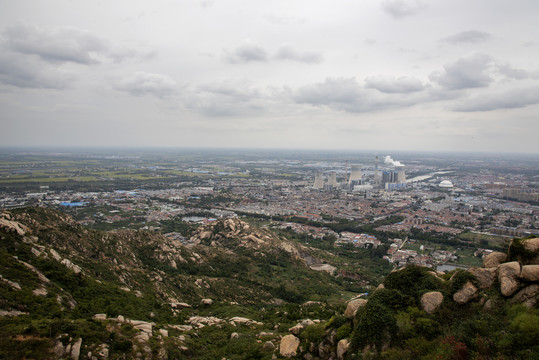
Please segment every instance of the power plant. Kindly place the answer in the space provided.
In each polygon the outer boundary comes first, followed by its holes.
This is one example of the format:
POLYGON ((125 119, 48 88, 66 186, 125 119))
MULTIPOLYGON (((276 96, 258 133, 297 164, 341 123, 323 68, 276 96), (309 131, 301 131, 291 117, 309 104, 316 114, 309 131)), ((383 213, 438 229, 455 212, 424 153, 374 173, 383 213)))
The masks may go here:
POLYGON ((348 186, 353 188, 354 185, 361 185, 362 177, 361 165, 351 165, 351 171, 348 182, 348 186))
POLYGON ((315 179, 313 187, 315 189, 323 189, 324 185, 323 175, 321 172, 317 172, 316 174, 315 172, 315 179))
POLYGON ((315 174, 313 189, 330 191, 336 189, 343 189, 351 191, 367 191, 376 188, 390 190, 399 190, 406 187, 406 177, 404 165, 398 161, 393 160, 390 156, 385 156, 383 169, 380 169, 380 160, 378 156, 375 156, 374 163, 374 172, 367 167, 363 170, 362 166, 358 164, 351 164, 350 169, 346 160, 344 181, 340 183, 337 180, 337 172, 333 170, 327 173, 327 179, 324 181, 324 174, 318 170, 315 174))

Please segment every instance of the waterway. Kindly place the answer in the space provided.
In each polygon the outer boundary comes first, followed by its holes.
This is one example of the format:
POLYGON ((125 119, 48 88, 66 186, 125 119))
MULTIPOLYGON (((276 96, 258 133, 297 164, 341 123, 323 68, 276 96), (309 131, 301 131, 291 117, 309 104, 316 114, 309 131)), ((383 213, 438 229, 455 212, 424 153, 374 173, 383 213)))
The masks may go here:
POLYGON ((455 172, 453 171, 438 171, 440 172, 435 172, 428 174, 415 177, 407 180, 408 183, 423 181, 433 177, 433 176, 438 175, 450 173, 455 172))
POLYGON ((438 271, 445 272, 445 271, 449 272, 456 269, 460 268, 461 269, 468 269, 468 267, 463 265, 447 264, 441 264, 436 267, 437 272, 438 271))

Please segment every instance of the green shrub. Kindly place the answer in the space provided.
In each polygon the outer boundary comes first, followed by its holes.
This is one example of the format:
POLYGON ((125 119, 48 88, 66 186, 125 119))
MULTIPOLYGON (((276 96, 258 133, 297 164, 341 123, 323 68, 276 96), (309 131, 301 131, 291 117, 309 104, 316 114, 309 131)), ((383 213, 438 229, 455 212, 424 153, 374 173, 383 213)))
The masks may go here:
POLYGON ((373 295, 369 298, 368 303, 372 303, 374 302, 379 303, 391 309, 398 310, 402 310, 408 308, 408 306, 413 305, 414 301, 412 297, 405 295, 398 290, 394 289, 388 289, 384 288, 375 291, 373 295))
POLYGON ((434 276, 427 268, 414 265, 410 265, 402 269, 391 273, 385 278, 384 284, 385 288, 398 290, 405 295, 413 298, 418 301, 423 292, 440 290, 442 286, 441 281, 434 276))
POLYGON ((359 309, 356 318, 357 324, 352 335, 351 342, 352 350, 359 350, 368 345, 375 346, 379 352, 384 344, 390 342, 391 338, 396 334, 397 330, 396 320, 391 309, 378 302, 369 302, 365 306, 359 309))
POLYGON ((348 337, 352 331, 352 327, 351 327, 350 323, 346 323, 338 328, 336 332, 335 339, 337 341, 348 337))
POLYGON ((325 332, 325 325, 323 324, 317 324, 309 326, 308 326, 303 329, 303 331, 299 334, 299 338, 307 340, 307 342, 311 342, 318 343, 323 339, 325 332))
POLYGON ((416 319, 415 324, 417 333, 427 339, 431 340, 435 338, 440 332, 440 324, 437 322, 428 318, 420 318, 416 319))
POLYGON ((343 315, 335 315, 327 322, 326 327, 327 328, 338 328, 350 322, 350 320, 346 317, 343 315))

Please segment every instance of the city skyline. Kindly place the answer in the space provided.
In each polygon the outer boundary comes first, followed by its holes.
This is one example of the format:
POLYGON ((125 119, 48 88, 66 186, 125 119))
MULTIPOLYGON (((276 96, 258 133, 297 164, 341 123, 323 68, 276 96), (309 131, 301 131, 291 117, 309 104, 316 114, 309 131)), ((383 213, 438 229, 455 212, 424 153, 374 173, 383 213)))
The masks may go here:
POLYGON ((294 1, 263 3, 235 0, 224 3, 218 1, 137 3, 124 1, 81 3, 55 1, 1 1, 0 28, 0 97, 2 146, 165 147, 355 150, 452 151, 538 153, 539 69, 535 61, 539 56, 539 26, 535 20, 539 5, 532 1, 451 1, 395 0, 335 3, 294 1))

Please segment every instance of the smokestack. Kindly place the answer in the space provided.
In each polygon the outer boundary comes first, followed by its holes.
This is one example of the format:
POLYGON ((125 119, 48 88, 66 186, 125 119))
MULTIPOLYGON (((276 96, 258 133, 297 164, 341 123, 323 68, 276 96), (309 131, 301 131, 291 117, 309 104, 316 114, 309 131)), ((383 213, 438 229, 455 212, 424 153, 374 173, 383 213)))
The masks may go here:
POLYGON ((375 160, 375 167, 374 180, 376 184, 377 184, 381 183, 382 179, 382 176, 379 171, 379 159, 378 155, 376 155, 375 160))

